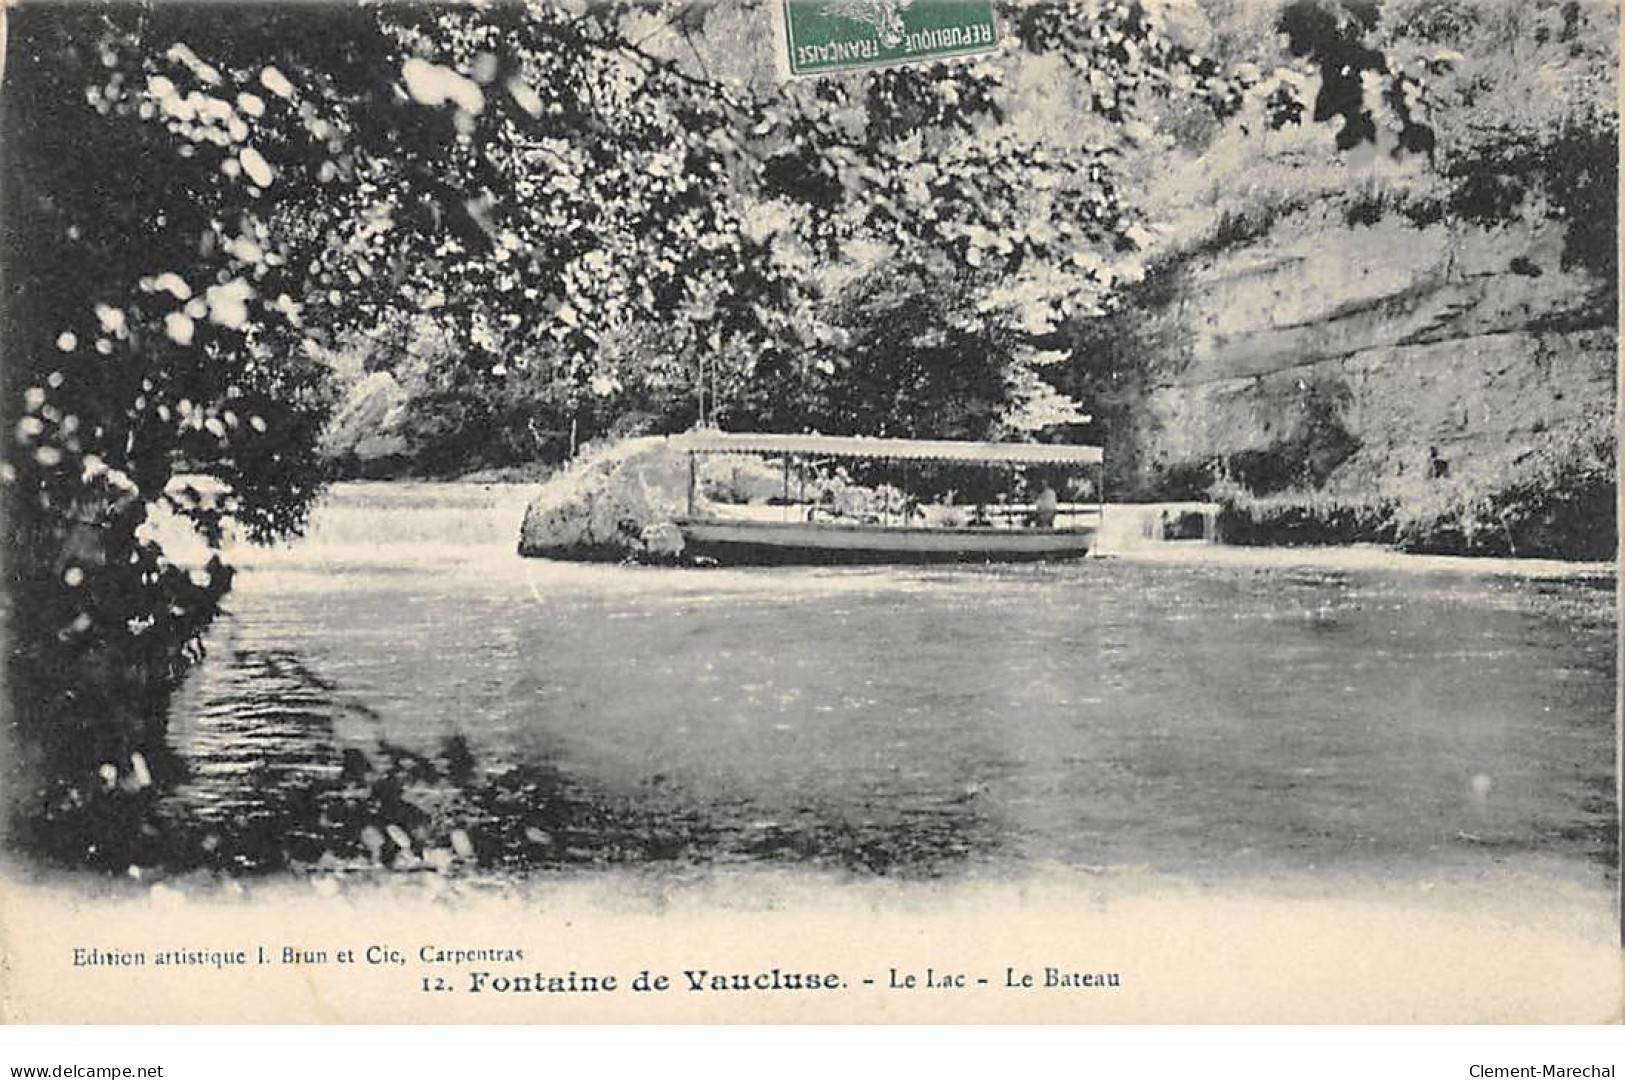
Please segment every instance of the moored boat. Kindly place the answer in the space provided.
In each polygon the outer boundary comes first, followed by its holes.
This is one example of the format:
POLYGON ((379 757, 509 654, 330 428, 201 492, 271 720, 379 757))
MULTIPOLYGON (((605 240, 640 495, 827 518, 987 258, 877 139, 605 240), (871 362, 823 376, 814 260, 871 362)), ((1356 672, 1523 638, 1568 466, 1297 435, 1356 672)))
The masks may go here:
POLYGON ((821 506, 793 503, 789 496, 791 462, 837 459, 1103 469, 1103 450, 1094 446, 731 433, 699 429, 674 438, 673 443, 690 454, 688 513, 676 521, 688 553, 730 563, 992 562, 1076 558, 1089 554, 1099 534, 1103 505, 1098 499, 1102 477, 1096 477, 1097 502, 1060 504, 1053 494, 1030 507, 979 508, 975 524, 916 524, 906 510, 896 522, 825 517, 821 506), (697 458, 709 454, 745 454, 782 458, 785 478, 780 520, 700 510, 697 458))

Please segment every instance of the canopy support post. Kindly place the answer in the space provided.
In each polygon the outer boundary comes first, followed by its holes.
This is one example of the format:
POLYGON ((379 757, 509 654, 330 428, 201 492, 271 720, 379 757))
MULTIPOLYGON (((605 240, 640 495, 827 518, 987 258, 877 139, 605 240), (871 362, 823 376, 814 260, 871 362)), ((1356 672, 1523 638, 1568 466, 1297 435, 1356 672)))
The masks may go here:
POLYGON ((1097 469, 1098 473, 1097 488, 1097 527, 1093 545, 1094 551, 1098 556, 1100 545, 1104 537, 1105 485, 1106 479, 1104 453, 1103 450, 1097 469))
POLYGON ((688 456, 689 462, 689 471, 687 495, 687 512, 689 517, 694 517, 696 510, 697 476, 696 452, 690 451, 688 456))

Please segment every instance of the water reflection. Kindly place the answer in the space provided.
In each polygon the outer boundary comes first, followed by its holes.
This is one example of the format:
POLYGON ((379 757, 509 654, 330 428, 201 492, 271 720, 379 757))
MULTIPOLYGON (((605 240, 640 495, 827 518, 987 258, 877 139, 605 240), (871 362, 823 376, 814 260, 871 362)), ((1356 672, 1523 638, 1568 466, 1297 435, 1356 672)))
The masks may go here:
POLYGON ((564 565, 516 558, 511 541, 526 492, 458 486, 358 485, 340 488, 304 545, 252 554, 202 664, 172 704, 167 740, 179 773, 150 803, 151 865, 228 871, 422 869, 503 874, 610 865, 708 866, 767 861, 881 874, 936 875, 1037 865, 1143 867, 1200 878, 1348 871, 1411 875, 1511 864, 1597 877, 1614 864, 1612 595, 1605 582, 1530 582, 1469 576, 1114 562, 981 568, 705 571, 564 565))
POLYGON ((480 761, 466 736, 450 732, 426 753, 392 743, 383 735, 379 714, 286 652, 239 651, 212 660, 184 704, 193 708, 171 737, 177 754, 193 764, 186 782, 158 804, 158 816, 171 843, 171 870, 196 866, 225 871, 419 869, 523 872, 564 866, 777 859, 807 860, 876 872, 903 867, 923 873, 972 851, 976 814, 890 813, 879 807, 866 819, 848 822, 808 805, 778 821, 747 820, 742 805, 718 819, 697 812, 702 801, 661 772, 649 777, 644 790, 619 793, 597 790, 546 760, 480 761))

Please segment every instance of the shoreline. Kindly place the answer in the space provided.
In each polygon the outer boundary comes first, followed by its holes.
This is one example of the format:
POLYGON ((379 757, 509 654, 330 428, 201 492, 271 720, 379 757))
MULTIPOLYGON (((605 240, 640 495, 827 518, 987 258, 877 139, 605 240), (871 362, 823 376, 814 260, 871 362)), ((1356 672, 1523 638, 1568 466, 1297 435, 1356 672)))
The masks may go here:
MULTIPOLYGON (((1334 571, 1369 570, 1505 577, 1533 580, 1582 580, 1617 577, 1617 562, 1412 553, 1399 551, 1373 544, 1277 546, 1236 545, 1206 540, 1158 540, 1125 530, 1109 534, 1095 557, 1149 565, 1206 565, 1258 569, 1302 568, 1334 571)), ((403 478, 399 479, 354 479, 334 481, 324 499, 348 490, 363 491, 391 488, 401 491, 459 490, 482 493, 493 501, 519 500, 522 490, 540 488, 540 482, 403 478)), ((1107 519, 1114 513, 1144 514, 1181 504, 1107 503, 1107 519)), ((188 539, 171 534, 171 558, 180 557, 188 539)), ((520 519, 513 521, 513 537, 518 538, 520 519)))
POLYGON ((1397 551, 1376 545, 1316 546, 1244 546, 1202 541, 1146 541, 1122 547, 1100 550, 1098 558, 1147 564, 1216 565, 1263 569, 1301 568, 1331 570, 1396 570, 1412 572, 1511 577, 1542 580, 1579 580, 1617 577, 1617 563, 1568 561, 1553 559, 1424 554, 1397 551))

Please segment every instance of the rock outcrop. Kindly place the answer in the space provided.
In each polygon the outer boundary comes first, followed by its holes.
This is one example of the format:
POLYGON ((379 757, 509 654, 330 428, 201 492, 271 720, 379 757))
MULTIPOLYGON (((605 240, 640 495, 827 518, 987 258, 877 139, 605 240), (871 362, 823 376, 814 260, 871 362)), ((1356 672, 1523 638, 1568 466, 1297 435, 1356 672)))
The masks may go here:
MULTIPOLYGON (((688 509, 689 455, 663 436, 644 436, 585 448, 572 464, 549 478, 526 510, 519 543, 520 555, 574 559, 623 559, 667 563, 685 561, 683 537, 674 520, 688 509)), ((782 496, 785 479, 781 465, 748 455, 705 455, 697 460, 698 507, 713 505, 763 505, 782 496)))
POLYGON ((1291 486, 1407 497, 1436 478, 1472 476, 1490 488, 1538 444, 1556 447, 1608 435, 1614 416, 1617 327, 1594 279, 1562 265, 1562 227, 1551 223, 1492 230, 1414 226, 1393 219, 1362 227, 1327 222, 1311 214, 1281 223, 1263 240, 1189 261, 1162 283, 1162 295, 1134 334, 1146 379, 1122 429, 1111 433, 1120 493, 1145 497, 1191 497, 1214 472, 1230 472, 1254 489, 1291 486), (1269 476, 1272 466, 1294 474, 1269 476))
POLYGON ((399 472, 409 461, 412 449, 406 430, 407 392, 389 372, 378 371, 367 375, 353 384, 322 437, 321 452, 344 473, 362 476, 378 476, 399 472))
POLYGON ((671 521, 686 508, 689 457, 660 436, 629 439, 598 448, 587 448, 572 464, 549 480, 528 507, 521 528, 519 554, 529 556, 582 559, 646 558, 664 561, 681 557, 682 537, 671 521))

